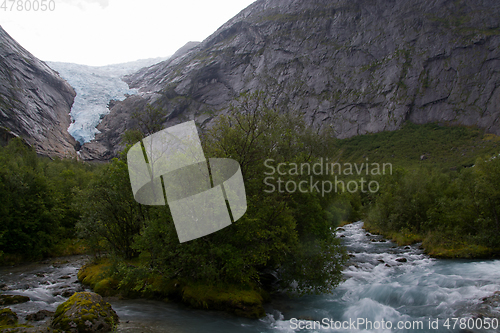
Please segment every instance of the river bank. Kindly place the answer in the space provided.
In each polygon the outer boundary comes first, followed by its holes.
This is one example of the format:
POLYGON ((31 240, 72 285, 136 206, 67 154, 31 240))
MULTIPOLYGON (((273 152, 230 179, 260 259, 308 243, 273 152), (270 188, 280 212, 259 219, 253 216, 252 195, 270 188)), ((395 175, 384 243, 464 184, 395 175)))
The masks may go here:
MULTIPOLYGON (((146 332, 191 333, 203 331, 209 333, 240 333, 261 332, 265 333, 298 332, 312 333, 319 331, 306 327, 326 319, 340 322, 361 319, 375 322, 391 322, 395 328, 398 323, 422 323, 427 326, 423 329, 394 329, 390 332, 407 333, 463 333, 461 329, 448 329, 443 325, 454 318, 472 319, 482 323, 500 318, 498 310, 498 292, 500 288, 500 260, 435 259, 428 257, 418 245, 400 246, 380 236, 366 232, 361 221, 344 226, 336 232, 349 252, 350 260, 343 271, 344 282, 329 294, 292 298, 282 294, 273 295, 272 300, 263 305, 266 315, 259 319, 242 318, 222 311, 211 311, 196 309, 182 304, 151 299, 121 299, 115 296, 106 298, 121 319, 116 332, 146 332), (439 329, 429 329, 428 325, 437 321, 439 329)), ((30 302, 9 306, 19 317, 22 324, 41 325, 37 322, 27 322, 26 317, 43 309, 54 311, 57 306, 67 299, 62 292, 67 289, 88 289, 77 281, 77 273, 88 257, 76 257, 59 262, 39 263, 0 269, 0 281, 7 286, 4 294, 22 295, 30 297, 30 302)), ((321 331, 340 333, 344 332, 385 333, 390 331, 379 329, 359 329, 343 330, 330 329, 321 331)), ((474 328, 467 331, 481 333, 492 333, 498 330, 478 330, 474 328)))
POLYGON ((172 301, 184 304, 196 309, 219 310, 234 314, 241 317, 258 319, 265 316, 263 304, 269 300, 269 295, 262 289, 250 286, 244 288, 232 285, 215 285, 181 282, 175 279, 170 280, 166 279, 160 274, 149 274, 145 276, 132 278, 123 276, 111 260, 104 258, 99 260, 90 262, 83 266, 78 273, 79 281, 104 297, 115 296, 122 298, 141 298, 161 300, 168 302, 172 301))
POLYGON ((10 309, 17 315, 19 328, 20 332, 29 331, 35 332, 42 331, 47 331, 51 318, 57 307, 75 293, 86 289, 79 283, 77 276, 78 269, 89 259, 87 255, 76 255, 47 259, 37 262, 18 264, 14 266, 0 266, 0 296, 5 297, 14 296, 22 299, 11 304, 0 305, 2 309, 10 309))
POLYGON ((475 244, 471 244, 465 241, 461 241, 445 239, 438 232, 425 234, 425 236, 417 233, 392 231, 384 230, 364 221, 363 229, 373 234, 377 234, 396 243, 399 246, 405 246, 415 244, 419 244, 426 254, 433 258, 446 259, 498 259, 500 256, 500 249, 491 248, 475 244))
POLYGON ((46 254, 45 258, 36 261, 31 257, 27 255, 17 254, 0 253, 0 267, 16 266, 21 265, 30 264, 34 262, 47 263, 53 261, 57 261, 61 258, 70 257, 80 255, 85 255, 90 252, 85 240, 76 238, 66 238, 54 244, 46 254))

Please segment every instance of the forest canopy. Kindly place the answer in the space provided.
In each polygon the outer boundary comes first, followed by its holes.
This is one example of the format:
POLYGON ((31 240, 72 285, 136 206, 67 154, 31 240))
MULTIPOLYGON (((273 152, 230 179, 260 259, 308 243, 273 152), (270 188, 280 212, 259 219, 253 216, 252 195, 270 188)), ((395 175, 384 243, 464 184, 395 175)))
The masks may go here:
POLYGON ((341 270, 347 257, 333 231, 346 213, 332 205, 335 193, 323 196, 318 193, 299 193, 289 194, 264 192, 265 160, 271 158, 277 161, 296 162, 313 162, 329 153, 327 141, 331 139, 327 133, 318 133, 308 126, 301 115, 276 111, 268 107, 265 99, 258 93, 241 97, 227 115, 219 117, 211 128, 203 134, 202 139, 205 155, 209 157, 230 158, 239 162, 245 183, 248 206, 246 214, 232 225, 210 235, 180 244, 168 206, 153 207, 140 205, 133 199, 129 181, 125 153, 104 167, 83 194, 81 202, 83 215, 79 225, 80 232, 97 246, 104 241, 109 251, 126 260, 139 256, 144 259, 142 264, 154 274, 161 273, 164 277, 183 281, 250 286, 261 285, 263 276, 276 275, 282 286, 289 286, 294 283, 294 290, 303 293, 331 291, 341 280, 341 270))

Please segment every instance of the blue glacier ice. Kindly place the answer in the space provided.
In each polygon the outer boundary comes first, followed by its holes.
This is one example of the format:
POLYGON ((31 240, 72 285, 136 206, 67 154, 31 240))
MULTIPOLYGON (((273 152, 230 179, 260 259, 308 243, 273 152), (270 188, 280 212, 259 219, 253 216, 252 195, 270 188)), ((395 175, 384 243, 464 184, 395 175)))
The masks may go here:
POLYGON ((104 116, 109 113, 108 104, 111 100, 121 100, 125 99, 127 95, 132 95, 138 92, 134 89, 129 89, 128 85, 121 79, 124 75, 133 73, 144 67, 147 67, 164 60, 168 58, 154 58, 125 63, 97 67, 70 63, 56 62, 46 62, 50 67, 58 72, 75 90, 77 94, 74 101, 70 114, 72 122, 67 131, 81 144, 91 141, 95 136, 99 132, 96 127, 104 116))

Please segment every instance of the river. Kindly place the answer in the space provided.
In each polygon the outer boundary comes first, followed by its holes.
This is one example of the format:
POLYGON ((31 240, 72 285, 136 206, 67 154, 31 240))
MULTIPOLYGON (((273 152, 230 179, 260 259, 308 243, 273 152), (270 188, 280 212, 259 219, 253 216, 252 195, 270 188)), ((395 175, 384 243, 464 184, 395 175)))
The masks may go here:
MULTIPOLYGON (((159 332, 180 333, 203 332, 211 333, 238 332, 391 332, 419 332, 423 333, 460 332, 499 332, 498 319, 485 318, 469 319, 480 313, 488 315, 492 310, 494 315, 500 317, 499 309, 484 308, 482 300, 500 290, 500 260, 444 260, 428 258, 417 246, 400 247, 375 235, 371 235, 362 229, 362 221, 339 228, 338 233, 350 254, 351 259, 344 271, 345 281, 331 294, 298 298, 278 297, 266 306, 267 316, 259 320, 244 319, 221 313, 189 309, 180 305, 148 300, 120 300, 112 297, 109 301, 120 317, 119 332, 159 332), (477 329, 480 324, 483 328, 477 329)), ((76 271, 86 258, 78 257, 66 262, 33 264, 0 270, 0 282, 7 285, 5 293, 25 295, 31 298, 31 302, 10 306, 22 317, 39 309, 54 310, 72 290, 79 290, 80 285, 76 283, 76 271)))

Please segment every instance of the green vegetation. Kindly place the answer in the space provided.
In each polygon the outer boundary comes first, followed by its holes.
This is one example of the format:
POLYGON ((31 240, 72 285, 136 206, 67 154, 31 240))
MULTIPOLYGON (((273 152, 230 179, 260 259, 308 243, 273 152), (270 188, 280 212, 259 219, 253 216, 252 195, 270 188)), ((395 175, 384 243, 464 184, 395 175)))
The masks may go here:
POLYGON ((0 309, 0 331, 2 332, 7 331, 11 332, 15 332, 17 328, 29 328, 34 326, 23 324, 18 324, 18 317, 16 313, 14 312, 9 308, 3 308, 5 309, 0 309))
POLYGON ((154 274, 148 270, 140 258, 123 262, 112 262, 108 259, 100 259, 82 267, 77 275, 81 282, 89 286, 97 293, 103 296, 113 296, 118 294, 122 297, 141 298, 152 298, 167 301, 176 301, 184 303, 195 308, 221 310, 235 314, 239 316, 251 318, 258 318, 264 316, 263 302, 269 298, 268 294, 261 289, 255 288, 245 288, 233 285, 215 285, 202 282, 192 282, 188 284, 176 279, 169 280, 159 273, 154 274))
POLYGON ((229 115, 218 118, 218 122, 203 137, 205 156, 232 158, 239 162, 245 180, 248 208, 246 214, 231 226, 202 238, 180 244, 168 206, 141 206, 132 198, 125 154, 103 167, 82 196, 83 215, 78 225, 79 230, 89 239, 96 250, 101 246, 114 255, 113 272, 98 277, 90 271, 81 276, 83 280, 106 289, 115 285, 124 294, 155 295, 159 297, 176 297, 196 307, 225 308, 229 303, 236 309, 247 308, 246 316, 262 315, 263 289, 269 289, 272 283, 279 282, 282 288, 299 294, 329 292, 341 281, 341 270, 346 258, 344 251, 331 231, 341 220, 335 206, 331 205, 333 194, 323 197, 318 193, 303 193, 289 194, 264 192, 265 160, 296 162, 312 162, 328 153, 328 145, 324 144, 330 136, 315 134, 298 114, 282 114, 270 109, 261 94, 243 95, 229 115), (168 285, 174 280, 181 291, 169 291, 168 285), (280 277, 277 281, 269 279, 273 272, 280 277), (166 282, 154 285, 160 275, 166 282), (193 292, 202 288, 206 293, 193 292), (292 282, 297 284, 290 290, 292 282))
MULTIPOLYGON (((69 160, 50 160, 38 157, 33 149, 27 146, 22 140, 16 138, 11 140, 7 146, 0 148, 0 220, 0 263, 9 263, 21 260, 38 259, 51 254, 57 254, 62 250, 66 255, 67 249, 57 245, 63 243, 69 245, 76 236, 75 231, 75 225, 79 218, 79 210, 74 205, 75 193, 86 186, 92 174, 92 167, 88 165, 69 160)), ((82 250, 82 246, 75 243, 73 247, 75 252, 82 250)))
POLYGON ((423 167, 429 167, 444 172, 455 170, 474 165, 477 156, 490 157, 500 151, 500 137, 490 134, 485 135, 483 129, 441 125, 434 123, 423 125, 418 125, 408 122, 401 130, 356 136, 348 139, 338 141, 335 146, 342 151, 341 159, 345 162, 356 163, 372 162, 391 163, 396 167, 408 169, 423 167))
POLYGON ((371 162, 392 163, 394 168, 393 174, 379 177, 380 189, 376 194, 357 194, 357 200, 363 204, 358 206, 357 216, 365 221, 365 227, 372 232, 382 234, 402 244, 422 242, 426 252, 435 257, 460 258, 482 258, 498 256, 500 249, 499 225, 500 193, 498 186, 500 182, 500 159, 497 158, 499 138, 475 128, 438 126, 437 124, 417 125, 409 123, 400 131, 366 135, 340 141, 336 144, 342 151, 342 160, 360 163, 367 160, 371 162))
MULTIPOLYGON (((248 205, 247 214, 229 227, 202 238, 180 244, 168 206, 143 206, 134 201, 129 181, 125 150, 120 157, 104 164, 93 165, 72 160, 52 160, 40 157, 19 139, 14 139, 0 149, 0 194, 2 223, 0 227, 0 249, 4 264, 17 260, 31 260, 51 256, 89 250, 97 257, 109 258, 97 265, 85 266, 79 278, 103 295, 119 294, 130 297, 152 297, 182 301, 195 307, 222 309, 253 318, 263 315, 262 303, 268 298, 268 291, 279 289, 299 294, 329 292, 341 281, 341 272, 346 256, 339 242, 331 232, 345 217, 345 211, 332 203, 336 197, 333 193, 323 197, 318 193, 264 193, 265 160, 311 163, 330 153, 330 135, 316 133, 305 125, 302 115, 281 113, 270 109, 261 94, 243 95, 227 116, 223 116, 202 138, 206 157, 229 157, 240 163, 245 182, 248 205)), ((155 130, 156 118, 164 115, 153 108, 146 108, 144 120, 137 114, 139 129, 125 134, 124 139, 131 143, 155 130)))
POLYGON ((13 312, 10 308, 0 309, 0 329, 4 330, 2 329, 12 328, 16 327, 18 323, 18 319, 17 314, 13 312))
MULTIPOLYGON (((157 118, 165 116, 163 111, 151 107, 135 116, 140 127, 125 134, 123 139, 129 144, 120 157, 104 164, 96 165, 70 160, 52 160, 40 157, 19 139, 13 139, 0 150, 0 262, 5 263, 19 259, 34 259, 89 250, 94 254, 94 261, 80 269, 79 279, 103 296, 146 297, 183 302, 193 307, 223 310, 251 318, 263 316, 263 304, 275 290, 284 290, 298 295, 331 292, 340 282, 346 254, 332 230, 344 222, 362 219, 369 230, 383 234, 402 244, 421 242, 428 253, 437 257, 477 258, 498 256, 500 249, 500 188, 499 138, 478 129, 434 124, 418 125, 408 123, 399 131, 365 135, 343 140, 334 139, 331 132, 318 132, 306 125, 301 114, 273 111, 261 93, 240 96, 226 115, 219 116, 211 128, 201 134, 205 157, 231 158, 239 162, 245 182, 248 207, 245 215, 230 226, 210 235, 180 244, 168 206, 147 206, 138 204, 133 197, 128 174, 126 154, 131 145, 157 129, 157 118), (346 163, 391 163, 393 172, 385 175, 366 175, 364 179, 377 181, 381 186, 378 192, 337 193, 270 191, 265 180, 270 171, 265 161, 272 161, 271 165, 314 164, 324 159, 346 163)), ((333 175, 292 175, 286 172, 279 175, 284 183, 291 180, 333 181, 333 175)), ((352 175, 341 179, 346 182, 360 176, 352 175)))

